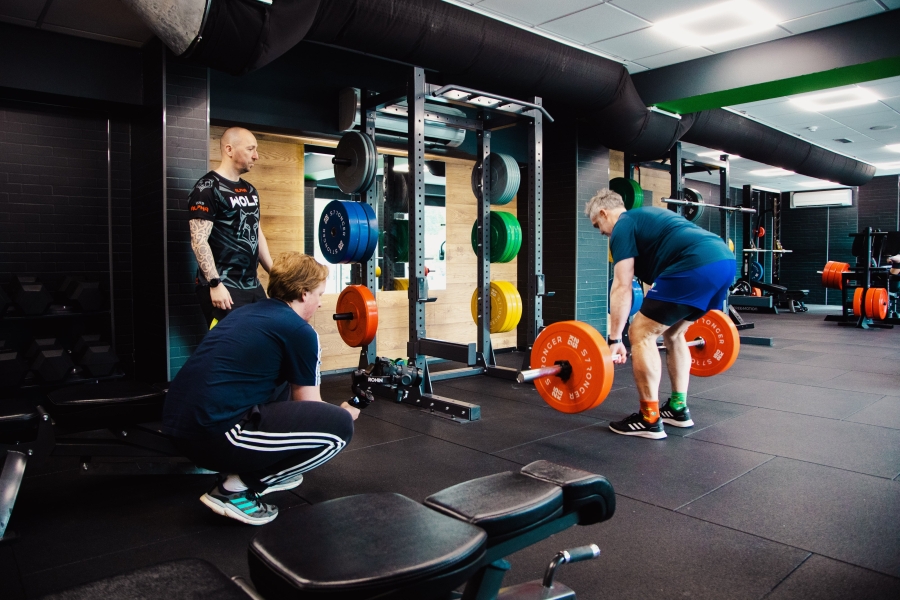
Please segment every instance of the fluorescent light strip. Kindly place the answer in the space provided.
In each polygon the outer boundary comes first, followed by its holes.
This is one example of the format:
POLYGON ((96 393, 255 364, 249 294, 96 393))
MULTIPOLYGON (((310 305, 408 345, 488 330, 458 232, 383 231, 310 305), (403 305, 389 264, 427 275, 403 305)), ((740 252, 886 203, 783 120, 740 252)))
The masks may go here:
POLYGON ((697 46, 710 46, 737 39, 773 29, 777 26, 778 19, 755 3, 745 0, 732 0, 691 12, 655 23, 652 29, 688 45, 697 46), (691 30, 690 25, 703 23, 708 26, 720 27, 722 23, 716 23, 715 19, 731 15, 747 22, 746 25, 707 35, 691 30))
POLYGON ((880 163, 875 165, 876 169, 885 170, 889 170, 900 169, 900 161, 894 161, 896 162, 884 163, 880 163))
POLYGON ((824 112, 875 103, 879 101, 879 97, 867 89, 858 87, 854 88, 790 98, 790 103, 808 111, 817 112, 824 112), (840 100, 828 102, 828 100, 835 98, 840 100), (843 100, 839 98, 848 98, 843 100))
POLYGON ((728 156, 730 161, 735 160, 743 158, 742 157, 722 151, 717 151, 713 151, 700 153, 696 156, 705 157, 710 157, 714 158, 719 159, 723 154, 728 156))
POLYGON ((779 129, 759 119, 742 113, 734 108, 728 107, 723 107, 721 108, 738 116, 761 124, 784 134, 832 153, 872 166, 875 166, 873 164, 850 155, 822 145, 812 141, 779 129))
POLYGON ((751 175, 763 177, 771 177, 793 175, 795 172, 779 168, 772 168, 770 169, 765 169, 749 171, 750 176, 751 175))
POLYGON ((535 27, 504 16, 497 13, 480 8, 459 0, 441 0, 448 3, 492 19, 515 27, 579 50, 611 60, 620 64, 624 64, 624 60, 620 58, 601 52, 588 46, 535 27))
POLYGON ((891 144, 893 145, 889 145, 885 146, 885 149, 891 151, 896 152, 900 152, 900 144, 891 144))

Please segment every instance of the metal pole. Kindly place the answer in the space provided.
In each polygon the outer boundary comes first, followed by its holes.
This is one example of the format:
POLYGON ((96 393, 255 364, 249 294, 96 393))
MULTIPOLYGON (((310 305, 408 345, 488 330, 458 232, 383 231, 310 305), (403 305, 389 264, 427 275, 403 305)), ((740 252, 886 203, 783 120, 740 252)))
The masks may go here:
MULTIPOLYGON (((681 142, 676 142, 670 151, 670 172, 671 198, 679 200, 684 200, 684 195, 683 191, 684 185, 681 142)), ((682 206, 670 204, 669 208, 679 214, 683 214, 682 206)))
MULTIPOLYGON (((527 265, 528 286, 526 304, 526 329, 525 348, 531 347, 543 325, 543 295, 546 291, 543 270, 543 136, 542 130, 543 114, 536 110, 532 112, 534 118, 533 125, 529 130, 529 147, 527 221, 527 242, 528 246, 527 265)), ((536 96, 534 104, 541 105, 543 100, 536 96)))
MULTIPOLYGON (((363 271, 363 283, 373 294, 377 296, 377 279, 375 274, 377 262, 378 248, 376 244, 376 250, 372 257, 362 265, 363 271)), ((373 208, 377 216, 379 209, 377 187, 377 176, 361 200, 373 208)), ((361 349, 360 363, 364 359, 367 365, 374 364, 377 357, 377 333, 376 338, 370 343, 361 349)), ((376 111, 372 108, 364 110, 366 114, 362 115, 366 134, 372 139, 374 145, 375 135, 375 119, 376 111)), ((367 90, 363 90, 361 98, 367 98, 371 95, 367 90)), ((374 159, 376 162, 376 170, 377 172, 377 149, 374 159)))
POLYGON ((418 341, 426 336, 426 318, 424 301, 426 297, 424 266, 424 207, 425 203, 424 182, 424 118, 425 90, 426 84, 424 70, 418 66, 411 70, 407 93, 408 115, 408 154, 410 187, 409 192, 409 218, 408 222, 410 246, 409 253, 409 333, 408 354, 419 369, 426 369, 426 357, 418 352, 418 341))
MULTIPOLYGON (((493 365, 492 359, 493 355, 490 334, 491 301, 490 296, 490 256, 491 252, 490 241, 490 178, 491 174, 490 163, 490 154, 491 132, 481 127, 477 132, 477 143, 481 167, 481 199, 478 205, 477 215, 480 252, 478 257, 477 272, 478 298, 478 325, 476 351, 482 356, 488 364, 493 365)), ((486 119, 486 114, 482 111, 478 115, 478 119, 484 123, 486 119)))

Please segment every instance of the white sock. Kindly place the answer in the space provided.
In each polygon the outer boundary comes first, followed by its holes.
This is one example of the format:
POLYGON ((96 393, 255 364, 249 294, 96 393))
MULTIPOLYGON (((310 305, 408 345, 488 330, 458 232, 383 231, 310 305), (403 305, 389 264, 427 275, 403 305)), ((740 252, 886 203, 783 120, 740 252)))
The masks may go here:
POLYGON ((239 492, 246 491, 248 488, 237 474, 230 474, 220 485, 224 491, 231 492, 239 492))

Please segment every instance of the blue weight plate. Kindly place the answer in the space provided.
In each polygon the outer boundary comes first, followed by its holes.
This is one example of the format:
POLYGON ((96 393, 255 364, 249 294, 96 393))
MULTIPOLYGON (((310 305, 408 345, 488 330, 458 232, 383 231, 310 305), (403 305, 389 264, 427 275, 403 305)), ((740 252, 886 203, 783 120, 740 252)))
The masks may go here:
POLYGON ((749 262, 749 273, 751 281, 761 281, 764 274, 764 269, 761 263, 757 261, 749 262))
MULTIPOLYGON (((641 308, 644 298, 643 289, 637 279, 633 279, 632 284, 632 301, 629 316, 634 316, 641 308)), ((608 284, 608 293, 611 293, 611 289, 614 279, 610 277, 608 284)), ((609 307, 609 300, 608 302, 608 309, 609 307)))
POLYGON ((359 233, 358 218, 355 211, 351 212, 350 202, 335 200, 326 205, 319 220, 318 233, 319 245, 324 257, 329 263, 336 264, 349 262, 358 247, 359 239, 359 233))
POLYGON ((360 207, 362 208, 366 218, 364 222, 368 229, 368 240, 365 246, 361 251, 361 255, 358 262, 363 262, 369 260, 373 256, 378 243, 378 222, 376 214, 372 206, 366 203, 360 203, 360 207))
POLYGON ((356 232, 356 237, 357 244, 355 248, 347 257, 347 263, 360 262, 363 253, 368 243, 369 232, 368 231, 368 220, 360 202, 353 201, 349 201, 349 213, 356 232))

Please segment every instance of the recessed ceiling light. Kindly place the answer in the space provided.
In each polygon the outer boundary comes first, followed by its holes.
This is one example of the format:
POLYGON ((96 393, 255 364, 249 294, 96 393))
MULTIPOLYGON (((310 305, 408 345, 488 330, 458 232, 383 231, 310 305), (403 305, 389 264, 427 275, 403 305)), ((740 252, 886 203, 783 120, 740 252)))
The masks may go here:
POLYGON ((890 150, 888 151, 900 152, 900 144, 891 144, 893 145, 889 145, 885 146, 885 149, 890 150))
POLYGON ((883 170, 887 170, 900 169, 900 161, 894 161, 896 162, 884 163, 880 163, 875 165, 876 169, 883 170))
POLYGON ((714 150, 708 152, 698 153, 697 156, 704 157, 710 157, 718 159, 724 154, 729 156, 729 160, 734 160, 742 158, 737 155, 733 155, 723 151, 718 151, 714 150))
POLYGON ((896 125, 877 125, 869 128, 870 130, 877 131, 882 131, 891 130, 896 128, 896 125))
POLYGON ((833 141, 845 144, 853 143, 853 140, 852 140, 845 138, 835 138, 833 141))
POLYGON ((750 171, 749 173, 752 175, 764 177, 773 177, 778 176, 791 175, 795 172, 779 168, 771 168, 769 169, 765 169, 750 171))
POLYGON ((869 90, 862 88, 855 87, 847 89, 804 96, 790 99, 791 103, 806 110, 817 112, 836 110, 877 102, 879 98, 869 90))
POLYGON ((700 46, 709 46, 749 36, 757 33, 775 28, 779 19, 755 3, 747 0, 731 0, 655 23, 652 28, 687 45, 700 46))

